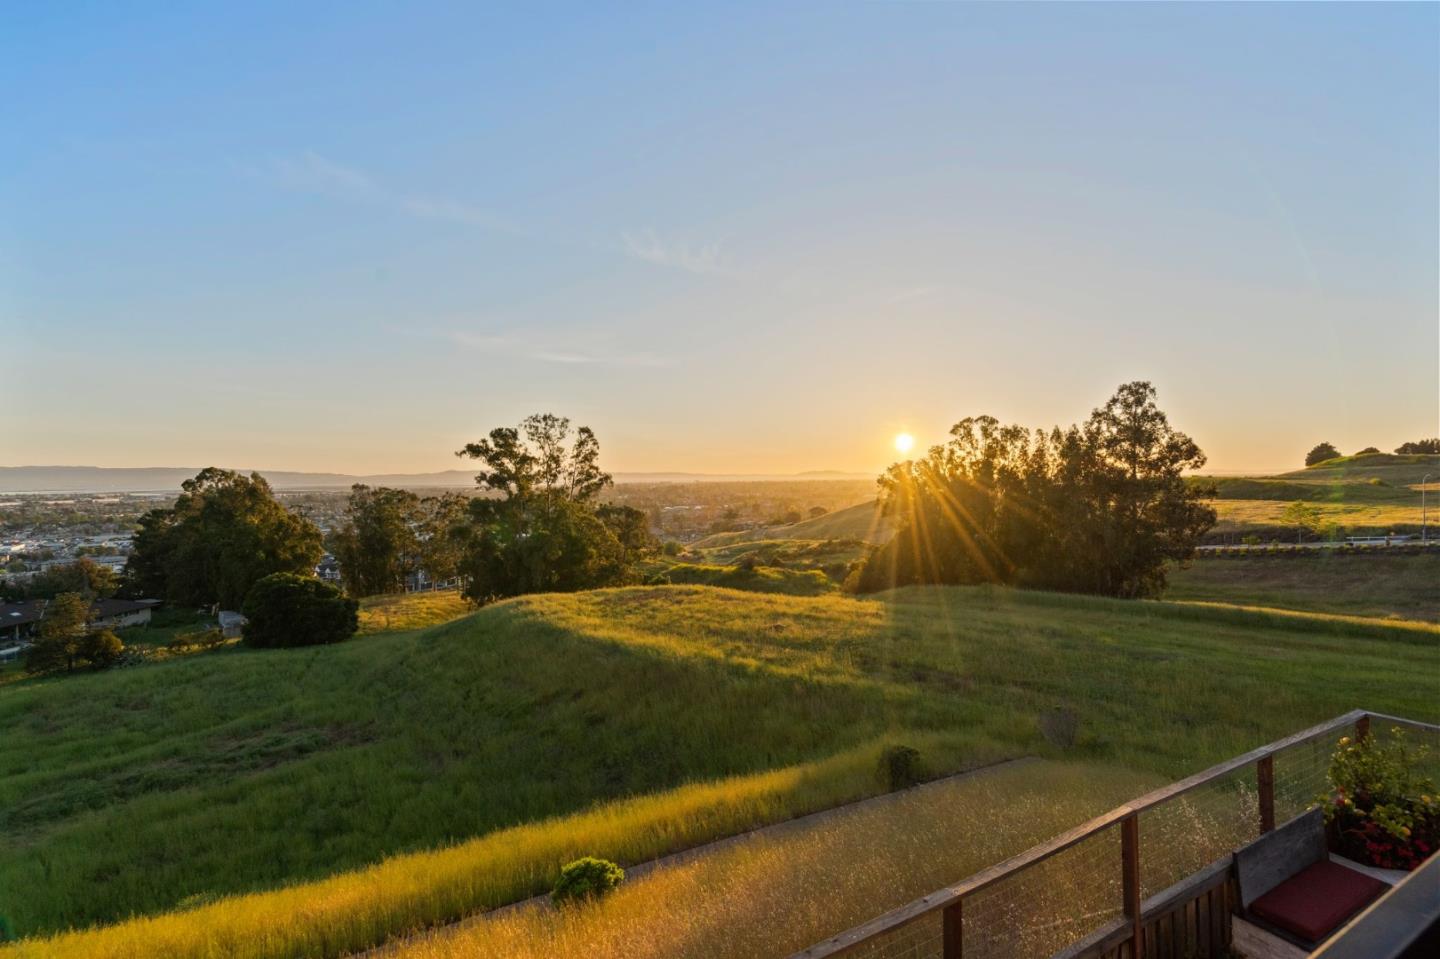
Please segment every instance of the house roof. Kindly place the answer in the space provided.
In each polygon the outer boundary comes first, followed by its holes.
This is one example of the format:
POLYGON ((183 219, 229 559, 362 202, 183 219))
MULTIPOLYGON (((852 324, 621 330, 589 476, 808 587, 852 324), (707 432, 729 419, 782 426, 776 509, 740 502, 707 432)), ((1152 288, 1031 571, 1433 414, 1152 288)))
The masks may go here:
POLYGON ((101 599, 95 601, 90 608, 90 615, 92 619, 105 619, 117 616, 121 616, 154 608, 160 604, 160 600, 141 600, 101 599))
POLYGON ((38 599, 17 602, 0 604, 0 629, 33 623, 42 619, 48 600, 38 599))

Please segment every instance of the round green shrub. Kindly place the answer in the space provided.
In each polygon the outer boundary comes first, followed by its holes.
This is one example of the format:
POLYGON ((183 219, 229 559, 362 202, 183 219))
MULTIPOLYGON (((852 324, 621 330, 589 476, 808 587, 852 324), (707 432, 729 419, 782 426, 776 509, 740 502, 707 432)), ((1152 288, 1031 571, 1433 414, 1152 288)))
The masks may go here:
POLYGON ((358 629, 358 602, 343 595, 337 587, 317 579, 289 573, 275 573, 260 579, 250 590, 241 609, 247 621, 241 635, 248 646, 263 648, 291 647, 337 643, 347 638, 358 629))
POLYGON ((585 857, 563 866, 551 893, 552 901, 561 904, 586 900, 604 895, 618 886, 624 880, 624 871, 619 865, 607 860, 591 857, 585 857))

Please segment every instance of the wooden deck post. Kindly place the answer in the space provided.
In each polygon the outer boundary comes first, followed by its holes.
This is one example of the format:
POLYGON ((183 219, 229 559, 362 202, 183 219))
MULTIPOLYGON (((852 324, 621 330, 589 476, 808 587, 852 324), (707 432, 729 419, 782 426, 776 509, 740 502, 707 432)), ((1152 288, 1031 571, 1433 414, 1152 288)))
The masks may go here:
POLYGON ((1131 921, 1131 959, 1142 959, 1143 949, 1143 925, 1141 907, 1138 814, 1132 813, 1121 821, 1122 869, 1122 879, 1124 915, 1131 921))
POLYGON ((963 953, 962 932, 962 898, 943 909, 942 918, 943 929, 942 934, 942 959, 961 959, 963 953))
POLYGON ((1272 831, 1275 827, 1274 790, 1274 759, 1272 753, 1258 760, 1256 765, 1260 821, 1260 832, 1264 833, 1272 831))
POLYGON ((1355 722, 1355 732, 1357 740, 1362 740, 1366 738, 1370 735, 1370 717, 1367 713, 1355 722))

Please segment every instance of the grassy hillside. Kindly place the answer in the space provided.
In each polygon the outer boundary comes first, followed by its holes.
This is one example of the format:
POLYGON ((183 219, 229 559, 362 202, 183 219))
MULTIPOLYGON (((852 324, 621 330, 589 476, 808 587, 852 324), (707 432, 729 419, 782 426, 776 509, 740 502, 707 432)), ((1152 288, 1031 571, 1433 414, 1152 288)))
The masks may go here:
POLYGON ((455 590, 430 592, 373 596, 360 600, 359 623, 359 635, 365 635, 382 632, 407 631, 427 628, 451 621, 473 611, 474 607, 455 590))
POLYGON ((779 567, 758 566, 754 567, 677 563, 656 572, 648 581, 652 585, 703 585, 767 593, 779 593, 795 596, 816 596, 838 591, 838 584, 819 570, 795 570, 779 567))
MULTIPOLYGON (((747 777, 864 751, 886 738, 920 742, 939 770, 1001 755, 1060 755, 1040 736, 1035 717, 1060 703, 1081 717, 1079 739, 1066 755, 1174 776, 1358 705, 1434 720, 1433 676, 1440 665, 1440 631, 1352 626, 1165 604, 1140 604, 983 589, 910 589, 872 599, 772 596, 698 587, 655 587, 516 599, 424 632, 373 636, 332 647, 282 651, 231 651, 143 668, 0 690, 0 904, 22 934, 102 921, 362 866, 376 860, 627 797, 659 793, 719 776, 747 777)), ((818 790, 814 776, 788 779, 752 816, 780 815, 875 789, 862 764, 848 763, 818 790)), ((679 846, 731 830, 736 822, 701 807, 661 818, 679 846)), ((519 894, 540 881, 533 872, 485 876, 485 895, 519 894)), ((381 910, 381 923, 411 923, 409 910, 381 910)))
POLYGON ((893 536, 894 528, 892 521, 879 514, 877 502, 871 501, 789 525, 766 527, 741 531, 715 534, 693 544, 694 548, 706 549, 767 540, 855 540, 876 544, 886 542, 893 536))
POLYGON ((802 569, 819 569, 826 570, 843 567, 866 555, 870 547, 864 541, 848 539, 806 540, 770 539, 710 547, 692 547, 687 553, 695 556, 705 563, 715 565, 731 565, 752 557, 763 565, 802 569))
POLYGON ((1374 479, 1391 486, 1403 487, 1420 483, 1424 475, 1430 473, 1432 483, 1440 478, 1440 455, 1412 454, 1382 454, 1358 456, 1345 456, 1332 459, 1304 469, 1283 474, 1278 478, 1313 483, 1366 483, 1374 479))
POLYGON ((1440 623, 1440 553, 1414 555, 1346 555, 1318 549, 1291 556, 1253 556, 1195 561, 1188 569, 1171 572, 1168 599, 1225 602, 1363 616, 1394 617, 1440 623))

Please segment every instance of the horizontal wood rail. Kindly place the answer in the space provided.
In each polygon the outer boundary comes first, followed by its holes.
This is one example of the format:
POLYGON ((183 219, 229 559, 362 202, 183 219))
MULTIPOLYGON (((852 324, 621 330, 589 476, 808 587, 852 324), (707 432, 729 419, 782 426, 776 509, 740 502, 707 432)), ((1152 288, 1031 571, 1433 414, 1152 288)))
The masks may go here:
MULTIPOLYGON (((1240 755, 1140 797, 1000 863, 791 955, 790 959, 834 959, 927 916, 943 911, 943 959, 960 959, 962 952, 960 912, 962 900, 1060 853, 1101 832, 1166 803, 1200 787, 1247 768, 1255 768, 1262 793, 1266 784, 1273 788, 1273 757, 1277 754, 1348 727, 1355 727, 1357 735, 1366 735, 1371 721, 1440 733, 1440 726, 1363 710, 1352 711, 1240 755), (1266 779, 1266 767, 1272 774, 1266 779)), ((1151 908, 1149 900, 1134 915, 1127 910, 1120 926, 1101 931, 1113 937, 1123 927, 1124 938, 1139 939, 1140 918, 1151 908)), ((1273 828, 1273 793, 1261 797, 1261 829, 1273 828)), ((1131 838, 1135 845, 1131 852, 1138 860, 1138 830, 1131 838)), ((1117 861, 1124 873, 1139 866, 1117 861)), ((1137 948, 1132 959, 1140 959, 1141 950, 1137 948)))

